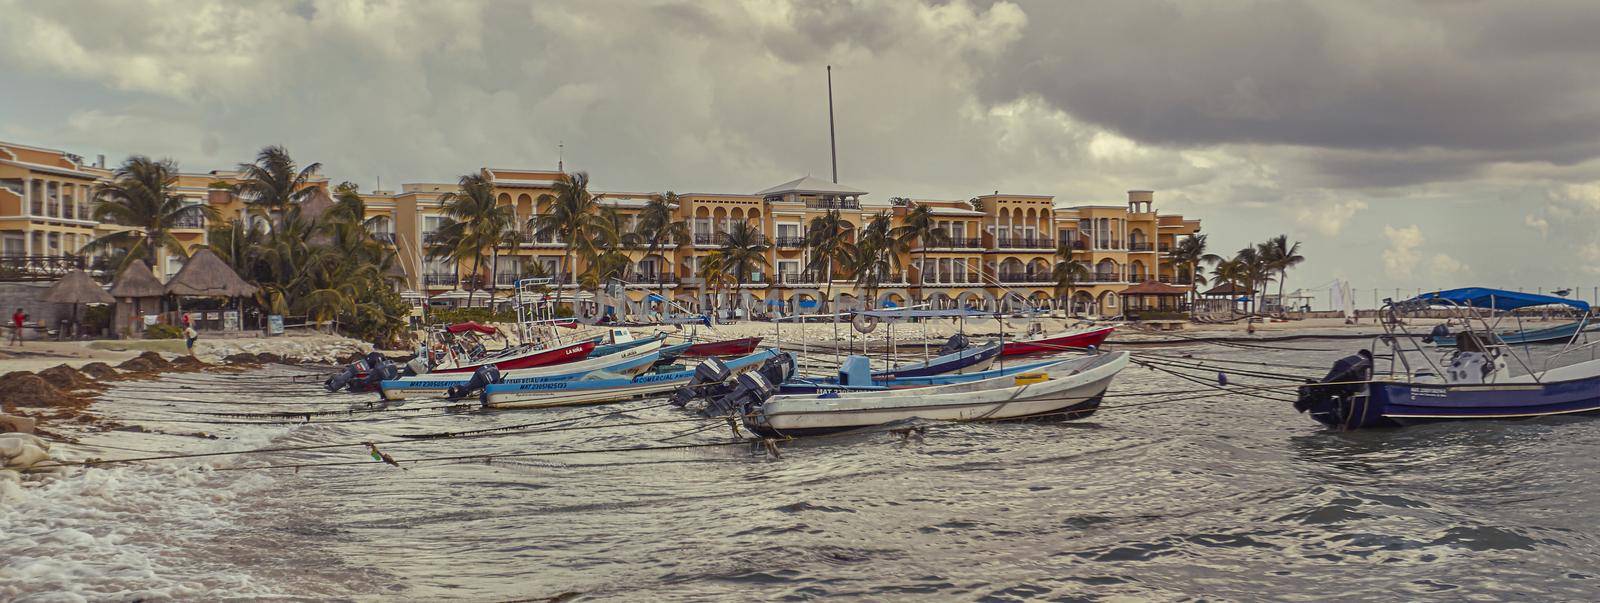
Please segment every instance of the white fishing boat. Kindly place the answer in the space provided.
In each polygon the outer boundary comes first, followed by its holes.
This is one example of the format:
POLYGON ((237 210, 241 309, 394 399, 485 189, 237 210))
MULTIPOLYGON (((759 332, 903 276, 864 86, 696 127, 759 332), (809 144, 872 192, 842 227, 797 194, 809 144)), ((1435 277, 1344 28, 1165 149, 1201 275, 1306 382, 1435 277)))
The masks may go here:
MULTIPOLYGON (((561 381, 580 379, 602 379, 631 378, 650 369, 659 355, 663 342, 657 339, 605 356, 564 364, 506 371, 502 372, 502 383, 527 383, 561 381)), ((383 381, 380 386, 384 400, 394 401, 445 396, 450 388, 465 386, 474 378, 474 373, 453 373, 433 374, 426 374, 383 381)))
POLYGON ((1110 382, 1129 362, 1128 352, 1091 355, 1048 365, 1033 371, 965 383, 909 389, 806 395, 776 395, 744 402, 741 413, 746 426, 758 434, 774 436, 805 435, 840 431, 915 418, 956 421, 1015 419, 1034 417, 1082 418, 1095 413, 1110 382))

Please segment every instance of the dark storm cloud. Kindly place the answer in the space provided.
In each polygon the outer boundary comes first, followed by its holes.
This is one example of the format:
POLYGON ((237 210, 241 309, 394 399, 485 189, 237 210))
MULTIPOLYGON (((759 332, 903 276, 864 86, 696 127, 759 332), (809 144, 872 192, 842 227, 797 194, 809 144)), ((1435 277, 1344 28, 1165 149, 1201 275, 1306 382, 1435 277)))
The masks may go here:
POLYGON ((1476 163, 1493 160, 1501 153, 1520 161, 1574 162, 1593 156, 1600 129, 1600 72, 1592 68, 1600 57, 1600 6, 1592 2, 1491 3, 1121 2, 1030 3, 1024 36, 987 69, 980 93, 992 102, 1035 95, 1079 118, 1142 142, 1178 146, 1250 143, 1333 149, 1386 151, 1430 148, 1484 151, 1461 166, 1440 160, 1417 163, 1414 177, 1396 172, 1404 165, 1378 171, 1375 182, 1366 182, 1361 171, 1330 164, 1324 171, 1349 177, 1352 185, 1447 178, 1473 172, 1476 163))

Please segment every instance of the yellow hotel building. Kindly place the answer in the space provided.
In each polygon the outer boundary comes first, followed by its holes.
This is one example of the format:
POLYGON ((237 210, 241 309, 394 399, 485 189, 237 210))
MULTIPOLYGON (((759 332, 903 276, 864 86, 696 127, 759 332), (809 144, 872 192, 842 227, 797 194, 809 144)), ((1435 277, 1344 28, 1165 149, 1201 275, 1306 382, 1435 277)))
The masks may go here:
MULTIPOLYGON (((855 229, 882 211, 892 216, 896 225, 915 205, 929 206, 949 239, 925 248, 919 241, 900 257, 892 274, 884 275, 876 297, 902 305, 921 298, 938 307, 993 307, 1000 300, 1020 296, 1041 307, 1063 308, 1068 300, 1056 299, 1051 273, 1059 243, 1067 243, 1090 274, 1075 287, 1073 301, 1077 310, 1102 315, 1121 314, 1117 291, 1151 280, 1188 288, 1189 276, 1171 262, 1169 252, 1179 239, 1200 232, 1200 221, 1155 211, 1152 191, 1128 191, 1125 203, 1059 207, 1052 196, 996 193, 969 200, 900 199, 869 201, 867 191, 806 176, 749 194, 682 193, 676 214, 689 228, 691 238, 682 245, 648 254, 643 250, 626 250, 632 262, 624 283, 635 302, 654 292, 696 311, 705 304, 709 292, 694 276, 702 258, 719 248, 722 234, 741 221, 759 227, 766 238, 768 267, 721 296, 747 295, 768 308, 803 308, 830 288, 847 301, 860 295, 853 281, 807 269, 811 254, 804 244, 808 222, 834 209, 855 229)), ((121 226, 91 220, 90 201, 95 183, 111 177, 103 159, 90 166, 67 152, 0 142, 0 253, 34 263, 75 262, 84 243, 121 226)), ((425 249, 444 218, 440 200, 456 183, 404 183, 399 190, 363 193, 371 232, 394 247, 404 273, 401 292, 416 303, 454 304, 465 300, 469 288, 507 290, 535 264, 569 290, 564 243, 552 236, 539 237, 524 225, 520 244, 501 251, 497 267, 486 260, 476 278, 464 267, 426 258, 425 249)), ((492 183, 500 203, 512 206, 521 225, 544 210, 539 197, 551 193, 561 170, 484 168, 479 172, 492 183)), ((241 200, 220 185, 236 183, 239 175, 230 171, 181 174, 176 191, 189 201, 214 205, 225 220, 250 220, 241 200)), ((654 192, 593 192, 601 204, 616 209, 629 228, 654 192)), ((190 250, 206 243, 206 225, 197 220, 176 233, 190 250)), ((154 270, 163 277, 176 273, 184 258, 163 256, 154 270)), ((329 179, 318 174, 311 184, 327 194, 329 179)))

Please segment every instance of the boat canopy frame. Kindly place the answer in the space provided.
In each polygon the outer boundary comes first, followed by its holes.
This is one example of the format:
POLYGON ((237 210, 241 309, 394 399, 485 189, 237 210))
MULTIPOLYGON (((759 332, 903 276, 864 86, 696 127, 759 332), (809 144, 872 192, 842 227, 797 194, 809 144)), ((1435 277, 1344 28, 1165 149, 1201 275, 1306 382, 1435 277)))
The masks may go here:
POLYGON ((1444 376, 1444 371, 1420 344, 1422 337, 1411 332, 1400 319, 1401 315, 1428 309, 1442 308, 1454 314, 1447 318, 1446 325, 1458 318, 1467 329, 1468 336, 1481 342, 1486 350, 1503 350, 1503 354, 1516 362, 1535 383, 1542 383, 1541 376, 1551 368, 1550 364, 1557 358, 1582 349, 1596 350, 1600 340, 1588 341, 1585 335, 1591 316, 1591 307, 1586 302, 1539 294, 1534 294, 1478 287, 1473 287, 1426 293, 1413 298, 1399 301, 1385 299, 1381 311, 1389 320, 1380 320, 1386 334, 1377 337, 1373 345, 1386 344, 1390 349, 1389 375, 1393 378, 1401 368, 1409 381, 1422 366, 1412 367, 1406 353, 1415 353, 1423 359, 1436 375, 1444 376), (1523 342, 1523 354, 1517 354, 1514 347, 1499 336, 1498 327, 1508 317, 1515 320, 1518 333, 1524 331, 1520 314, 1515 310, 1554 305, 1568 306, 1581 312, 1578 328, 1557 353, 1547 358, 1539 370, 1535 371, 1530 364, 1532 356, 1528 341, 1523 342), (1400 342, 1401 338, 1410 343, 1412 349, 1407 349, 1400 342), (1575 346, 1580 338, 1586 341, 1575 346))

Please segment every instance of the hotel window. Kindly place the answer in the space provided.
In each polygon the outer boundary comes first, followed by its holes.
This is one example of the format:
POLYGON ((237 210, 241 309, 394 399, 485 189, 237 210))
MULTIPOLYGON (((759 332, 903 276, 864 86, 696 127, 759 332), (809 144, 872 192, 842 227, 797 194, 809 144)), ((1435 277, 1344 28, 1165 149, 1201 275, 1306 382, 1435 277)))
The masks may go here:
POLYGON ((956 247, 965 247, 964 238, 965 240, 965 222, 957 222, 949 223, 946 231, 949 237, 957 242, 956 247))
POLYGON ((780 260, 778 263, 778 275, 785 275, 798 274, 800 270, 800 261, 780 260))
POLYGON ((0 241, 0 247, 5 255, 11 255, 20 256, 26 254, 24 237, 19 233, 6 233, 1 243, 0 241))
POLYGON ((781 223, 777 225, 777 236, 780 240, 785 239, 797 239, 801 237, 799 224, 789 223, 781 223))
POLYGON ((963 260, 957 260, 953 262, 952 282, 963 283, 967 280, 966 274, 967 270, 967 263, 963 260))

